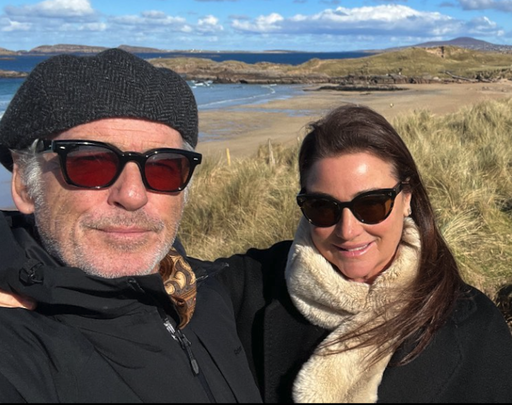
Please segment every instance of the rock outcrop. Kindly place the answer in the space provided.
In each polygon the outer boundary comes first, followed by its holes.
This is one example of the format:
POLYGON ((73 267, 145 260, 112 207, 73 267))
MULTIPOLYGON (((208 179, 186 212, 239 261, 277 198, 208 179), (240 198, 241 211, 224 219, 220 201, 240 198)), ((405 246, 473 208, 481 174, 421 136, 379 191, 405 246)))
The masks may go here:
POLYGON ((26 72, 12 71, 0 70, 0 78, 24 78, 29 74, 26 72))

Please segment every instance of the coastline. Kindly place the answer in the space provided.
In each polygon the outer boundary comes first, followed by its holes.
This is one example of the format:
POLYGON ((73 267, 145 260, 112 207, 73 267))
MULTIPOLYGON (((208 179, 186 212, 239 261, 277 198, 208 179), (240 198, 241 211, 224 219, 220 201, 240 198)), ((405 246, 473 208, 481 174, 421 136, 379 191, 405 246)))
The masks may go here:
MULTIPOLYGON (((336 106, 349 102, 367 105, 383 115, 391 122, 397 115, 410 113, 415 110, 427 110, 436 115, 455 112, 461 108, 487 100, 512 97, 512 80, 488 83, 466 83, 410 84, 399 86, 407 90, 397 91, 361 92, 329 90, 307 91, 303 94, 282 100, 275 100, 262 104, 256 104, 199 112, 199 130, 210 137, 223 138, 218 140, 199 141, 197 148, 205 157, 215 157, 226 160, 228 148, 231 159, 248 157, 256 154, 259 146, 270 142, 288 145, 301 139, 305 134, 307 124, 319 118, 336 106)), ((319 85, 304 87, 308 90, 319 88, 319 85)))

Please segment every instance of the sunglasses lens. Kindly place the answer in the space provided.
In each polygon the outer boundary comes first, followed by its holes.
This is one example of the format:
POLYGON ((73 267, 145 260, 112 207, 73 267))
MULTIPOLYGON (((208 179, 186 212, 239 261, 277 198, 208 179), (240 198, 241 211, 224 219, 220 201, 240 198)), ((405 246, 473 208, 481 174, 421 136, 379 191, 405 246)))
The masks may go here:
POLYGON ((164 192, 177 191, 183 187, 189 176, 190 172, 190 163, 186 157, 178 154, 170 153, 158 153, 147 159, 145 166, 145 173, 147 181, 150 187, 155 190, 164 192))
POLYGON ((318 227, 328 227, 337 223, 339 219, 339 207, 332 201, 326 199, 317 198, 313 199, 308 199, 303 202, 301 206, 302 211, 308 220, 314 225, 318 227))
POLYGON ((97 146, 92 146, 82 145, 66 154, 66 171, 69 178, 75 185, 85 187, 99 187, 106 186, 116 175, 118 169, 119 163, 117 155, 108 149, 97 146))
POLYGON ((352 210, 357 219, 366 224, 376 224, 385 220, 391 211, 393 200, 388 194, 376 194, 374 195, 366 195, 353 200, 352 210))

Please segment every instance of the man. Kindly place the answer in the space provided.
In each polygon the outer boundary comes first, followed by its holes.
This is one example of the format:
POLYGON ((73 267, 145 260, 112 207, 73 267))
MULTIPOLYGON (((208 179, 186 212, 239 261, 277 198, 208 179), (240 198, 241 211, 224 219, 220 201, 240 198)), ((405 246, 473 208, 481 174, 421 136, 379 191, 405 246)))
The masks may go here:
POLYGON ((192 269, 173 246, 186 199, 186 187, 202 157, 194 151, 198 135, 197 108, 193 94, 185 81, 172 70, 157 68, 130 53, 111 48, 94 56, 61 55, 50 58, 36 66, 16 93, 0 122, 0 162, 12 172, 12 196, 18 211, 0 214, 0 288, 36 300, 36 311, 0 308, 0 402, 261 402, 236 330, 232 306, 223 289, 203 268, 192 269))

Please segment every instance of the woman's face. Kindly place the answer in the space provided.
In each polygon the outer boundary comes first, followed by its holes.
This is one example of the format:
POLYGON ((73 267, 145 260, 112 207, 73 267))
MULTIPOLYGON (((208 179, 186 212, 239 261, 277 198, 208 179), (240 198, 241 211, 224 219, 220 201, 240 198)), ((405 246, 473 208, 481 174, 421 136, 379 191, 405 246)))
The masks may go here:
MULTIPOLYGON (((344 208, 339 222, 333 226, 322 228, 310 224, 311 235, 315 246, 325 258, 349 280, 371 284, 377 275, 388 267, 394 256, 401 238, 404 218, 409 213, 411 194, 404 190, 397 195, 392 212, 384 221, 373 225, 363 223, 357 220, 348 208, 344 208)), ((395 178, 392 165, 370 153, 360 152, 321 159, 313 165, 306 179, 306 188, 308 193, 320 193, 329 195, 342 202, 348 202, 361 193, 377 189, 392 188, 402 179, 395 178)))

